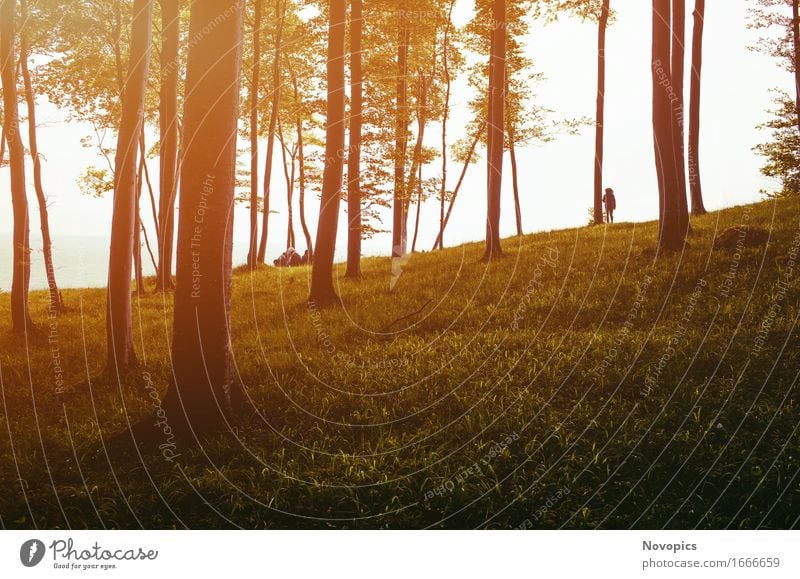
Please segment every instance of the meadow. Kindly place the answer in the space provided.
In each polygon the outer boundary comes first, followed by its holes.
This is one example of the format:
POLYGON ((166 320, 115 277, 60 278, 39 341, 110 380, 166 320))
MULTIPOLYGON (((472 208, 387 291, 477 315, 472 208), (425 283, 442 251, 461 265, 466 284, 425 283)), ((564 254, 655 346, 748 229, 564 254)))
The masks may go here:
POLYGON ((141 371, 122 384, 105 379, 105 290, 64 290, 69 313, 48 319, 46 291, 31 294, 32 315, 39 332, 27 337, 10 334, 9 295, 0 295, 0 527, 5 528, 746 528, 792 528, 800 516, 800 444, 798 301, 800 294, 800 200, 768 200, 694 218, 688 244, 681 253, 656 253, 657 223, 586 227, 503 240, 506 258, 481 264, 482 243, 415 255, 393 271, 390 259, 366 258, 362 280, 343 279, 343 265, 335 270, 344 308, 319 310, 308 303, 309 268, 237 270, 234 281, 232 332, 236 374, 246 390, 249 410, 224 432, 193 445, 166 439, 161 448, 141 450, 130 443, 129 426, 156 413, 170 379, 171 295, 150 293, 134 297, 134 329, 141 371))

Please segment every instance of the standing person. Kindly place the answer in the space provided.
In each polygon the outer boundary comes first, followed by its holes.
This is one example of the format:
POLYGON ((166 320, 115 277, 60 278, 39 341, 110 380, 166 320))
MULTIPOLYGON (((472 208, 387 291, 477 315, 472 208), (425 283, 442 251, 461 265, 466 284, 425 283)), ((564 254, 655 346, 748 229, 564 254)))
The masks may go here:
POLYGON ((614 223, 614 212, 616 208, 616 199, 612 188, 608 188, 605 190, 605 194, 602 199, 605 205, 606 209, 607 223, 614 223))

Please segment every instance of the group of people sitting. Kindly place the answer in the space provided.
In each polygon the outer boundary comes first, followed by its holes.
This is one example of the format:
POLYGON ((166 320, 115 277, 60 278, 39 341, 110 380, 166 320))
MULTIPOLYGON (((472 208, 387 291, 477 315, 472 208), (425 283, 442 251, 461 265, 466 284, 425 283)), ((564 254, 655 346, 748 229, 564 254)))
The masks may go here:
POLYGON ((281 256, 273 261, 274 267, 298 267, 305 266, 310 264, 310 258, 308 249, 302 256, 293 247, 289 247, 281 256))

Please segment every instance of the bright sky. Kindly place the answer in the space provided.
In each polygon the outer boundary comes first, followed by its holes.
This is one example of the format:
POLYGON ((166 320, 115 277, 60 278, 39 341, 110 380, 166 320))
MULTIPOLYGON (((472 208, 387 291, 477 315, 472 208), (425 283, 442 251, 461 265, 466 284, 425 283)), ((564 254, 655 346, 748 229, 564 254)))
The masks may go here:
MULTIPOLYGON (((757 41, 757 33, 746 29, 746 0, 711 0, 707 1, 702 122, 701 158, 706 206, 711 209, 759 200, 759 189, 774 189, 776 184, 760 176, 761 159, 751 149, 767 137, 754 128, 767 119, 772 97, 768 89, 778 86, 790 91, 793 79, 770 58, 747 49, 757 41)), ((618 19, 609 30, 607 42, 606 185, 614 187, 618 201, 617 221, 652 220, 658 215, 650 110, 650 3, 644 0, 613 0, 618 19)), ((56 248, 76 247, 73 237, 96 236, 102 238, 82 246, 81 273, 76 275, 76 258, 64 256, 59 269, 64 285, 102 284, 105 279, 105 264, 111 212, 111 200, 88 198, 79 192, 76 179, 88 164, 97 162, 92 151, 81 148, 80 139, 91 131, 86 125, 64 123, 63 115, 46 103, 40 103, 40 147, 44 156, 44 183, 51 201, 50 216, 56 248)), ((524 225, 527 232, 584 225, 592 198, 594 131, 589 127, 578 136, 564 136, 552 143, 519 150, 524 225)), ((557 24, 533 27, 527 46, 537 69, 547 77, 537 88, 539 103, 565 118, 594 115, 596 88, 596 25, 562 18, 557 24)), ((455 210, 446 238, 448 244, 482 238, 485 218, 485 164, 483 160, 471 169, 455 210)), ((285 236, 286 206, 277 198, 271 224, 270 260, 278 255, 285 236)), ((0 171, 0 240, 5 240, 12 227, 7 168, 0 171)), ((423 207, 421 249, 429 250, 437 231, 438 208, 434 202, 423 207)), ((241 208, 236 214, 236 258, 243 261, 247 245, 246 208, 241 208)), ((515 232, 509 169, 504 196, 503 217, 504 235, 515 232)), ((9 288, 10 243, 0 245, 0 290, 9 288)), ((366 254, 387 255, 391 239, 385 234, 365 243, 366 254)), ((465 123, 465 101, 455 101, 451 134, 465 123)), ((472 0, 459 0, 456 20, 463 22, 471 12, 472 0)), ((279 198, 284 186, 282 171, 276 171, 275 196, 279 198)), ((35 200, 31 189, 32 231, 38 230, 35 200)), ((318 204, 312 200, 307 209, 310 222, 315 222, 318 204)), ((339 256, 344 258, 345 234, 340 226, 339 256)), ((431 145, 436 143, 438 127, 430 127, 431 145)), ((454 181, 460 168, 451 164, 451 177, 454 181)), ((34 264, 34 286, 42 282, 34 264)), ((426 170, 438 173, 438 164, 426 170)), ((691 40, 691 20, 686 33, 691 40)))

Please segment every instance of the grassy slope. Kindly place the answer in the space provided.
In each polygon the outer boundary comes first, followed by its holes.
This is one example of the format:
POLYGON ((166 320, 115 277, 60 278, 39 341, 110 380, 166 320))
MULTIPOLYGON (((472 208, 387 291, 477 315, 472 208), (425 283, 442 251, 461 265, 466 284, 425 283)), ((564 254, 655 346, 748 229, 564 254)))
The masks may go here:
MULTIPOLYGON (((346 310, 316 313, 306 305, 308 270, 268 271, 236 276, 233 328, 236 369, 260 415, 198 449, 182 448, 175 464, 157 454, 130 458, 116 450, 94 457, 88 450, 152 411, 149 399, 131 388, 85 382, 102 369, 104 357, 104 290, 65 291, 66 302, 76 310, 60 318, 52 331, 68 384, 80 384, 71 395, 56 395, 50 345, 45 337, 29 342, 8 334, 9 296, 0 296, 0 363, 3 411, 0 415, 0 521, 3 527, 419 527, 781 527, 796 525, 800 514, 798 436, 798 276, 786 271, 787 254, 798 232, 799 202, 781 201, 736 208, 696 219, 690 245, 684 254, 654 258, 655 223, 543 233, 504 242, 509 257, 488 267, 479 263, 480 244, 412 257, 394 294, 388 291, 391 270, 388 259, 366 259, 362 282, 339 281, 346 310), (745 249, 714 247, 715 234, 747 221, 770 230, 770 243, 745 249), (771 320, 764 350, 754 352, 754 341, 764 320, 771 320), (790 283, 782 293, 776 282, 782 274, 790 283), (386 327, 427 304, 422 313, 386 327)), ((135 302, 135 332, 142 363, 163 395, 168 381, 170 298, 149 295, 135 302)), ((44 323, 47 295, 32 294, 33 319, 44 323)))

